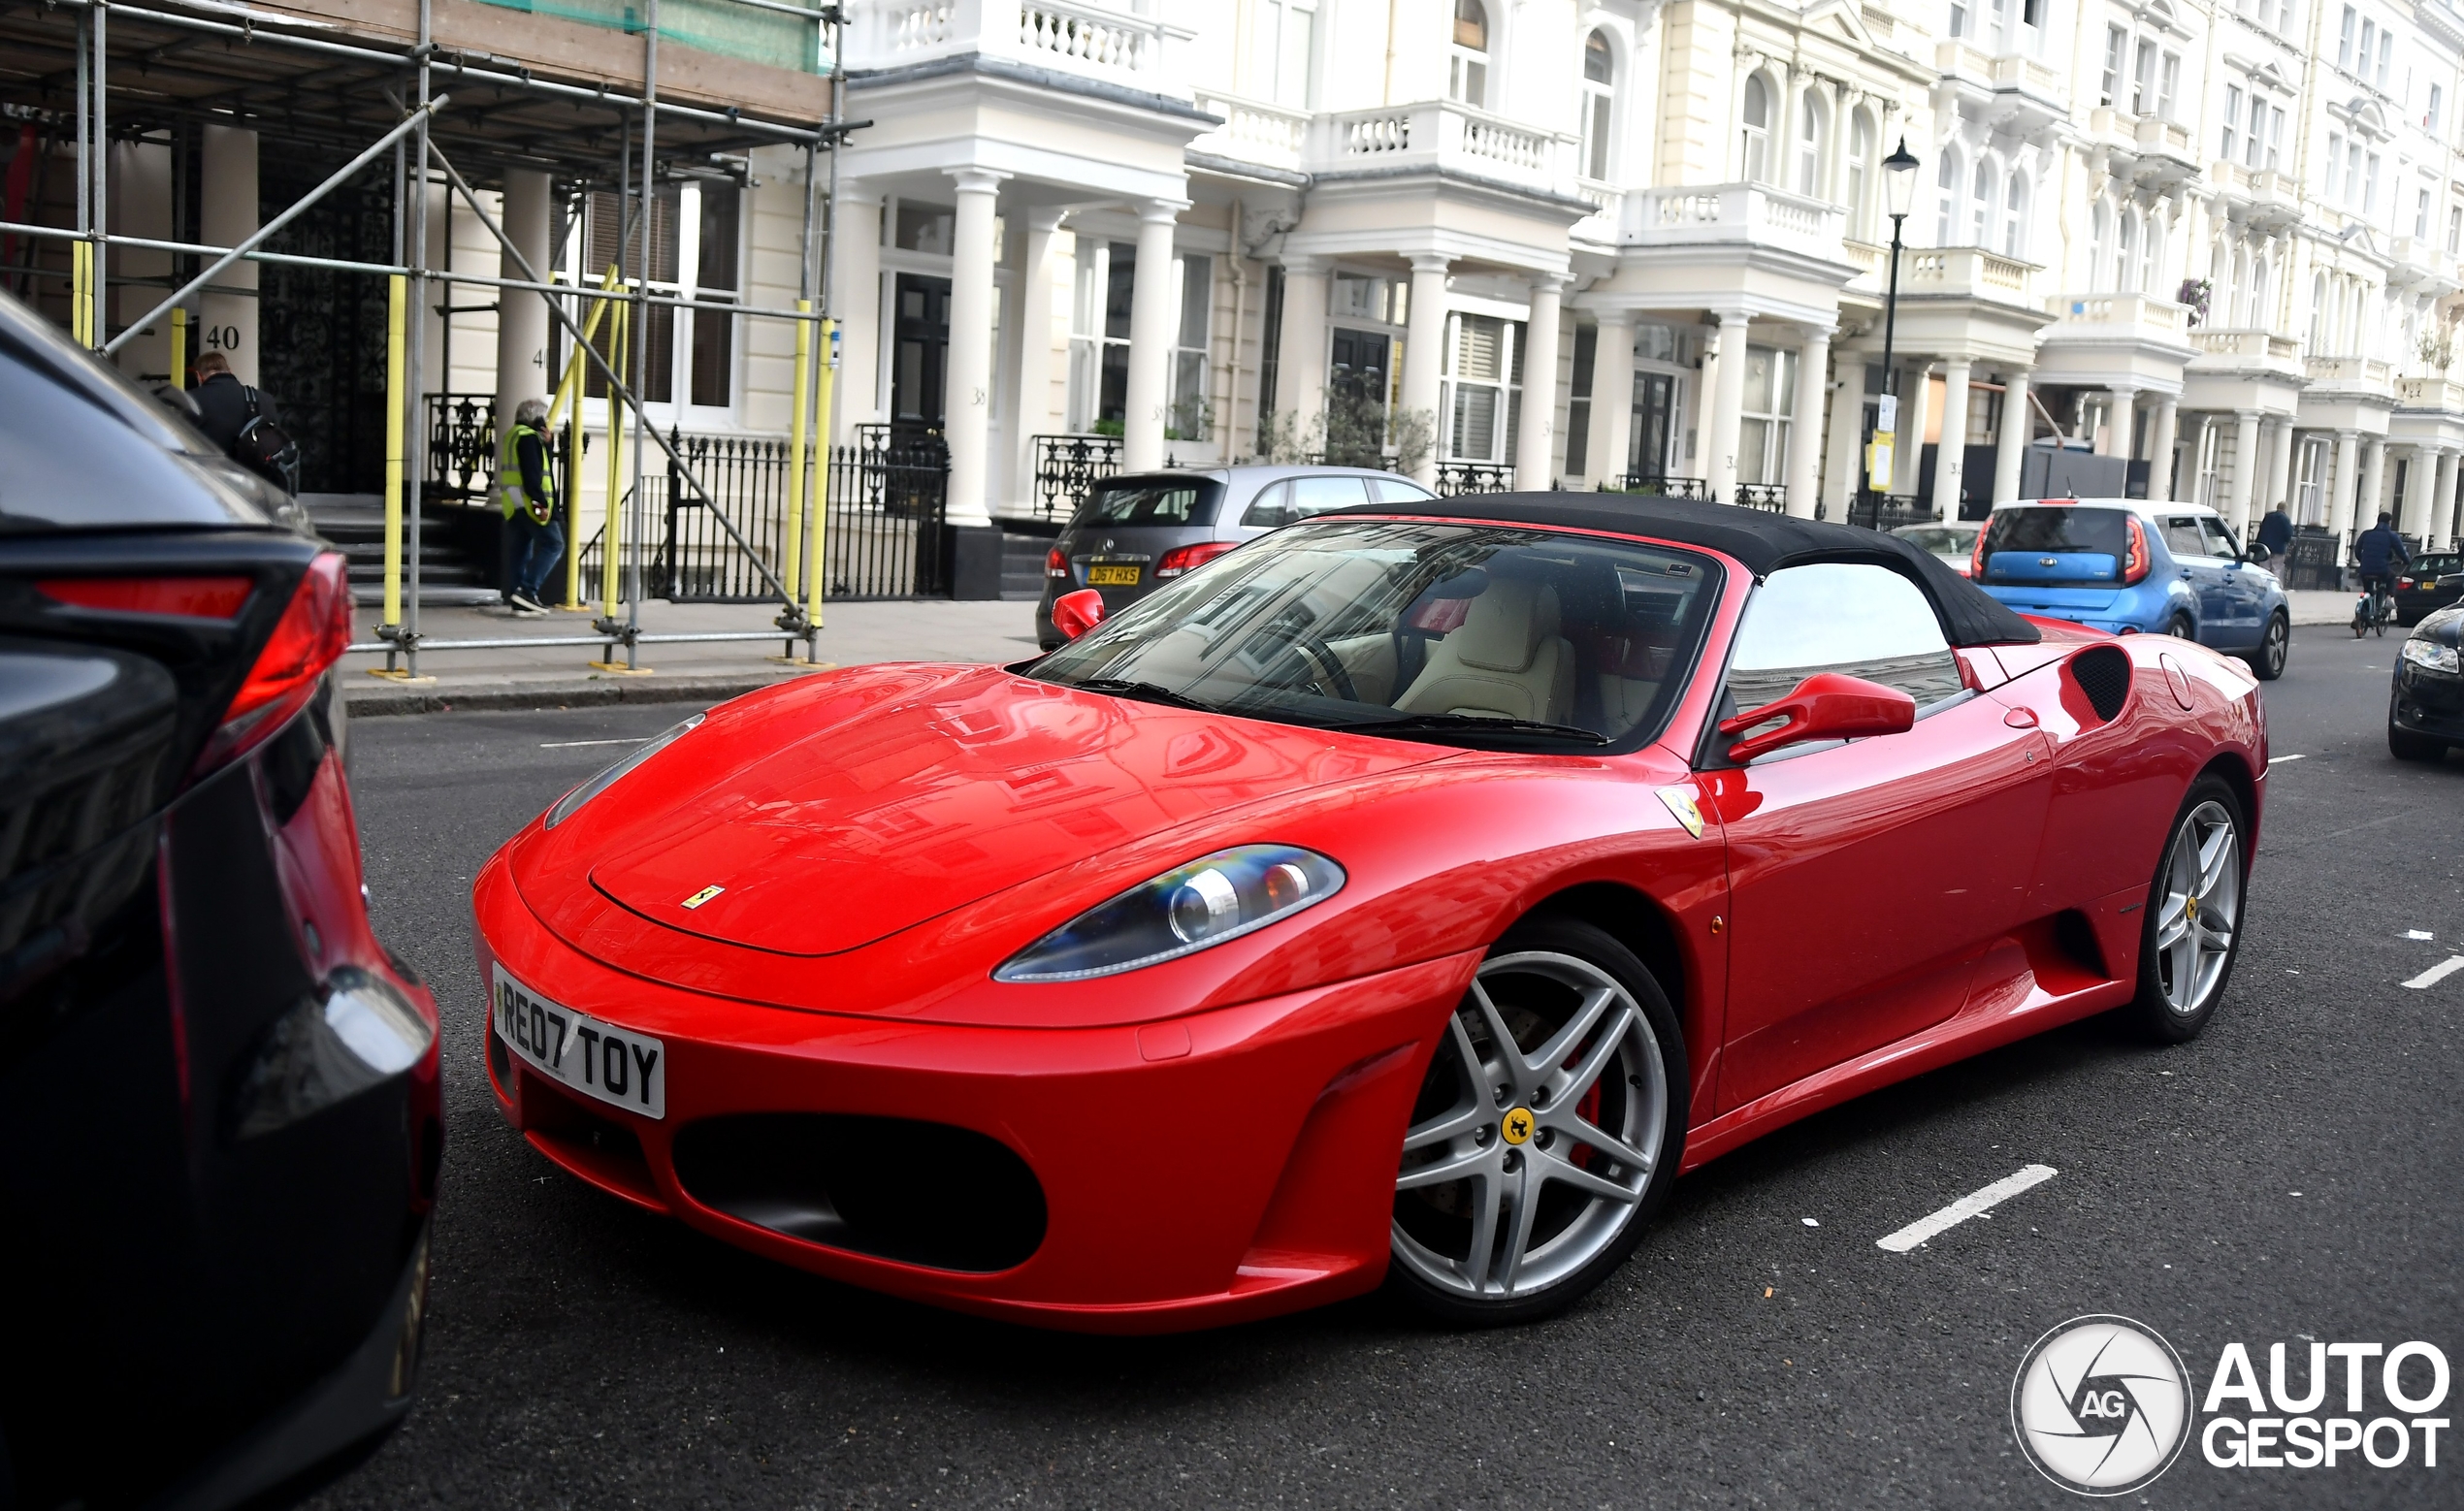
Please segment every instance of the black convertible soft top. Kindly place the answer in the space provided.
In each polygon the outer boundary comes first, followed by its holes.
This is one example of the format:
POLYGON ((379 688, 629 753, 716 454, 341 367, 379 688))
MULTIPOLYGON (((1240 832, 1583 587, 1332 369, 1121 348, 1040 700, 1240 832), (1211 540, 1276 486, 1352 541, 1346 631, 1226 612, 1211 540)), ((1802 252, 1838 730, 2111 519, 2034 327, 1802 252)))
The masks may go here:
POLYGON ((1812 521, 1742 507, 1682 498, 1614 493, 1558 493, 1470 494, 1405 506, 1389 504, 1354 506, 1319 516, 1373 515, 1475 520, 1639 534, 1722 552, 1745 565, 1758 579, 1785 566, 1840 562, 1877 563, 1911 577, 1933 603, 1950 643, 1963 646, 2039 641, 2038 628, 1979 589, 1938 558, 1897 536, 1859 528, 1812 521))

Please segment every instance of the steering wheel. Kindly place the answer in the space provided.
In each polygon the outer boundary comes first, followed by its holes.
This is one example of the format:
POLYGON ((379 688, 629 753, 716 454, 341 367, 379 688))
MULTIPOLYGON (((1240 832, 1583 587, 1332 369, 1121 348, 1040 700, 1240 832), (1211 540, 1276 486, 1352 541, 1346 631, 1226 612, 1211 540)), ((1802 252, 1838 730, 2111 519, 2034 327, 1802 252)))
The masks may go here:
POLYGON ((1296 632, 1285 648, 1284 655, 1300 660, 1309 668, 1310 680, 1323 686, 1330 686, 1338 696, 1346 701, 1361 702, 1357 690, 1341 658, 1323 638, 1313 631, 1303 629, 1296 632))

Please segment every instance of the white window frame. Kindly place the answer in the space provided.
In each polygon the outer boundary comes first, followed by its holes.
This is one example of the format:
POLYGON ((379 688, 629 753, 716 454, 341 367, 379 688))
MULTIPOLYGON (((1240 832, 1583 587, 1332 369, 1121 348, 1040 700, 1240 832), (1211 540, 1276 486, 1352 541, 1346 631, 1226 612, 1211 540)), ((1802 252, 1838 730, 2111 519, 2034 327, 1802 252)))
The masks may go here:
POLYGON ((1457 0, 1455 11, 1467 2, 1477 6, 1481 16, 1482 45, 1475 48, 1458 41, 1461 20, 1450 10, 1448 39, 1449 75, 1448 99, 1481 110, 1491 109, 1488 84, 1497 72, 1496 63, 1499 35, 1495 7, 1499 0, 1457 0))
POLYGON ((1618 68, 1615 44, 1605 31, 1595 29, 1586 34, 1581 76, 1580 164, 1583 175, 1595 181, 1610 181, 1617 169, 1614 133, 1616 87, 1618 68), (1601 42, 1608 76, 1605 80, 1591 78, 1592 53, 1590 44, 1595 38, 1601 42))
POLYGON ((1739 178, 1744 182, 1768 183, 1770 165, 1770 118, 1776 109, 1769 83, 1759 72, 1748 76, 1740 93, 1739 136, 1740 149, 1739 178), (1759 96, 1763 109, 1763 122, 1757 123, 1751 119, 1750 110, 1759 96))
POLYGON ((1444 460, 1492 464, 1511 464, 1514 459, 1514 432, 1520 393, 1521 345, 1527 329, 1523 323, 1498 316, 1451 310, 1446 317, 1441 411, 1444 427, 1442 441, 1444 460), (1464 334, 1474 321, 1497 326, 1497 368, 1495 377, 1469 375, 1463 370, 1464 334), (1486 456, 1459 448, 1458 439, 1468 415, 1467 401, 1475 393, 1489 395, 1491 434, 1486 456))
POLYGON ((1248 92, 1254 97, 1291 108, 1313 109, 1316 103, 1316 27, 1319 0, 1254 0, 1248 68, 1248 92))

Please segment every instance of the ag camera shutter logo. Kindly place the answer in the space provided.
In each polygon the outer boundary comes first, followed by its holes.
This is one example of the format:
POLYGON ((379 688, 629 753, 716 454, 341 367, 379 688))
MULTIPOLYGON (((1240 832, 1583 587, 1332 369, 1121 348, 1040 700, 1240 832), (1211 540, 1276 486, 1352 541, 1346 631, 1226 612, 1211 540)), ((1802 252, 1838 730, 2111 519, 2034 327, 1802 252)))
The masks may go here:
POLYGON ((2168 1469, 2188 1440, 2194 1415, 2187 1371, 2177 1353, 2158 1334, 2130 1318, 2091 1314, 2062 1323, 2038 1339, 2021 1363, 2012 1390, 2014 1433, 2024 1454, 2042 1474, 2066 1490, 2094 1496, 2122 1495, 2146 1487, 2168 1469))

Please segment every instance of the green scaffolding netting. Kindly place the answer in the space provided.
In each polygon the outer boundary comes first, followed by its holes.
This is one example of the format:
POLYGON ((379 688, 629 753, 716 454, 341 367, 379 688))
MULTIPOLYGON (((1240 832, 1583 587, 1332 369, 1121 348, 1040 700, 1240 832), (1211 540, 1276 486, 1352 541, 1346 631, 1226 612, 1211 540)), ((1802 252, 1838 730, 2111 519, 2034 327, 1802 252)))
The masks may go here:
MULTIPOLYGON (((790 15, 734 4, 729 0, 660 0, 659 36, 704 51, 814 74, 826 74, 818 22, 790 15)), ((643 0, 480 0, 484 4, 633 33, 645 30, 643 0)))

